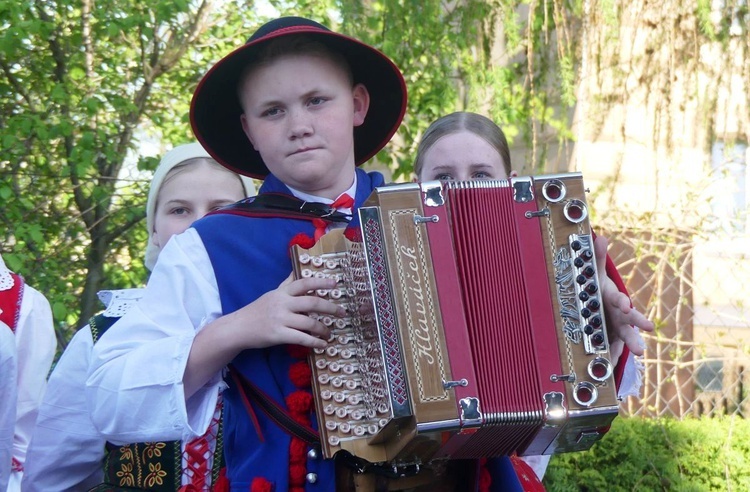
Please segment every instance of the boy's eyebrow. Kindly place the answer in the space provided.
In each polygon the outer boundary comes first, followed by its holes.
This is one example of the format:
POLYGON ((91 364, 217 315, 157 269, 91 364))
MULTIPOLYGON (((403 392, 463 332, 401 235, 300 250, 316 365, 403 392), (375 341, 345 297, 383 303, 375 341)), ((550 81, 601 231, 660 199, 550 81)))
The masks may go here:
MULTIPOLYGON (((283 105, 285 103, 283 101, 276 99, 273 95, 267 99, 260 99, 258 103, 258 107, 266 107, 279 105, 283 105)), ((299 96, 299 100, 305 100, 313 96, 319 95, 325 92, 324 89, 316 87, 306 92, 299 96)))

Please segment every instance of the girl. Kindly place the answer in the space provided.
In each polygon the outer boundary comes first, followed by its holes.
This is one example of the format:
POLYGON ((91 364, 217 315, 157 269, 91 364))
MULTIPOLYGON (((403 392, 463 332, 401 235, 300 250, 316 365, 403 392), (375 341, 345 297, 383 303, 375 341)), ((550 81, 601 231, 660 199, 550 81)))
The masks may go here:
POLYGON ((511 161, 508 143, 502 130, 491 120, 479 114, 467 112, 456 112, 440 118, 431 124, 424 134, 418 146, 414 171, 419 181, 452 179, 459 180, 484 179, 504 179, 517 174, 511 168, 511 161))
MULTIPOLYGON (((214 463, 211 457, 216 447, 219 408, 216 423, 203 438, 176 447, 174 443, 151 443, 126 447, 109 446, 94 427, 89 416, 85 398, 85 383, 91 351, 97 339, 142 296, 143 288, 100 292, 99 296, 108 308, 74 336, 51 375, 28 454, 23 491, 85 490, 100 484, 96 490, 110 490, 114 487, 129 487, 156 490, 157 486, 172 490, 190 484, 200 490, 215 482, 220 459, 214 463)), ((252 181, 217 164, 198 143, 177 146, 163 157, 152 179, 147 204, 147 226, 149 234, 145 263, 149 271, 153 269, 160 251, 171 237, 184 231, 196 220, 213 210, 235 202, 255 192, 252 181)))
MULTIPOLYGON (((416 181, 443 180, 505 179, 518 175, 512 170, 508 143, 503 132, 492 120, 476 113, 456 112, 440 118, 429 126, 418 146, 415 164, 416 181)), ((608 326, 614 329, 614 337, 620 345, 624 342, 632 354, 642 355, 643 351, 639 334, 632 326, 651 331, 654 325, 636 310, 631 308, 628 296, 619 290, 612 280, 606 276, 601 279, 602 291, 608 316, 608 326)), ((638 363, 630 354, 626 359, 626 368, 619 389, 618 396, 638 395, 640 384, 638 363)), ((541 481, 549 461, 550 456, 529 456, 523 458, 534 470, 541 481)), ((597 257, 603 262, 599 265, 599 272, 605 272, 606 241, 602 236, 595 240, 597 257)), ((518 474, 525 489, 529 490, 530 480, 523 480, 523 466, 516 461, 513 466, 520 469, 518 474)), ((613 359, 617 360, 619 349, 612 349, 613 359)), ((499 474, 493 472, 493 479, 499 474)))

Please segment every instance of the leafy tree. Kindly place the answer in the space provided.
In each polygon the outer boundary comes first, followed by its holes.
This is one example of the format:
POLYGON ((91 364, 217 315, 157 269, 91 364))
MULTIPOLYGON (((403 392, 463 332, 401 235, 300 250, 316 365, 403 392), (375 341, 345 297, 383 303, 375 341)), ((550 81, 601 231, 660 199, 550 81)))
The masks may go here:
MULTIPOLYGON (((29 281, 49 296, 59 325, 84 324, 97 309, 96 292, 104 286, 117 288, 141 284, 146 277, 141 258, 146 236, 143 227, 133 228, 143 219, 147 180, 123 176, 128 156, 136 154, 138 169, 154 169, 157 159, 137 155, 140 143, 149 138, 178 143, 192 138, 186 119, 190 96, 197 81, 214 59, 238 42, 233 33, 247 31, 243 22, 252 22, 251 4, 245 5, 244 21, 226 3, 220 11, 211 0, 189 1, 158 0, 147 3, 133 0, 36 1, 26 2, 3 1, 0 5, 0 118, 2 145, 0 160, 0 197, 3 201, 2 230, 3 255, 9 267, 23 273, 29 281)), ((68 338, 62 330, 59 338, 68 338)))
POLYGON ((555 26, 575 17, 575 9, 560 1, 527 3, 514 0, 466 0, 450 3, 433 0, 332 0, 268 1, 261 10, 251 1, 157 0, 145 3, 134 0, 71 0, 16 2, 5 0, 0 1, 0 174, 2 252, 10 267, 20 272, 51 298, 62 344, 70 337, 70 326, 80 327, 99 309, 95 293, 102 288, 120 288, 143 284, 147 275, 141 260, 147 233, 142 228, 148 173, 157 164, 157 158, 137 154, 146 142, 158 141, 160 151, 192 138, 187 119, 190 95, 200 77, 212 63, 241 43, 263 20, 258 11, 307 16, 372 44, 391 56, 404 72, 410 95, 407 115, 398 135, 378 157, 392 168, 396 177, 409 177, 416 144, 427 125, 437 117, 459 109, 485 112, 502 124, 510 138, 519 137, 530 143, 532 164, 544 160, 545 138, 568 139, 566 114, 556 115, 550 108, 560 103, 571 104, 572 62, 556 63, 572 53, 571 41, 554 41, 555 26))

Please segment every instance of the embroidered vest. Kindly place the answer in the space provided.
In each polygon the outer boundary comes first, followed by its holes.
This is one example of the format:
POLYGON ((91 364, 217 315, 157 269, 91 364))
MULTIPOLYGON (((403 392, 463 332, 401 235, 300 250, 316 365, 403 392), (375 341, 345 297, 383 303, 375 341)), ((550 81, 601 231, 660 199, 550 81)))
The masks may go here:
MULTIPOLYGON (((119 446, 107 442, 104 463, 104 482, 89 490, 89 492, 114 492, 135 491, 174 492, 180 490, 183 472, 182 463, 182 448, 180 440, 167 442, 155 442, 135 443, 119 446)), ((220 420, 211 475, 212 488, 218 482, 220 471, 224 465, 222 424, 220 420)), ((100 314, 91 318, 89 322, 94 344, 120 317, 108 317, 100 314)))
POLYGON ((21 276, 13 273, 9 273, 13 280, 13 286, 6 290, 0 291, 0 321, 4 322, 11 330, 14 334, 19 320, 24 289, 24 282, 21 276))

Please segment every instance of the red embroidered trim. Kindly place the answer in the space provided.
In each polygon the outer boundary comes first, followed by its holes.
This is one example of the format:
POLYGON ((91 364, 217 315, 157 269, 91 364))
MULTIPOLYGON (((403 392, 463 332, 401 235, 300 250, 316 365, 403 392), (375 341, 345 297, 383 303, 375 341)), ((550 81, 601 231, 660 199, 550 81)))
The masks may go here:
POLYGON ((20 275, 10 272, 11 277, 14 281, 14 285, 9 289, 0 292, 0 304, 3 308, 0 311, 0 321, 2 321, 15 333, 19 322, 22 302, 25 288, 24 281, 20 275))

